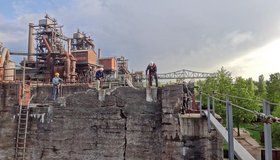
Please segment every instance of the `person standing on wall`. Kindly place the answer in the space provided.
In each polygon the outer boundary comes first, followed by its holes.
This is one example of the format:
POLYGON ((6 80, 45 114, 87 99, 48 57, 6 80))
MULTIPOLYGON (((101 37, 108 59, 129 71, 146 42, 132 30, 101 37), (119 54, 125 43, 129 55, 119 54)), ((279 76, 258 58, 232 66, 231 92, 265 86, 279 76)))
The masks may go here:
POLYGON ((102 89, 103 83, 105 77, 103 72, 104 70, 105 69, 101 68, 97 70, 95 75, 97 82, 97 88, 98 90, 102 89))
POLYGON ((56 100, 60 92, 60 85, 63 80, 59 77, 59 72, 58 74, 56 71, 55 76, 52 80, 53 89, 52 92, 53 96, 53 100, 56 100))
POLYGON ((149 62, 151 63, 147 66, 146 73, 146 78, 147 76, 148 70, 149 72, 148 78, 149 82, 149 86, 151 87, 152 85, 152 81, 153 77, 155 78, 156 86, 157 88, 158 86, 158 82, 157 71, 157 67, 155 63, 153 62, 149 62))

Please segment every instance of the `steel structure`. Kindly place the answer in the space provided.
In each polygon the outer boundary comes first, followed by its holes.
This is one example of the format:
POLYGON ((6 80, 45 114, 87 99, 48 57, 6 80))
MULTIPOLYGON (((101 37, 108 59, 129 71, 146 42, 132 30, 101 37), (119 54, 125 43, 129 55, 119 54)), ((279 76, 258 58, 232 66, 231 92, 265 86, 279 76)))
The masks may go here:
MULTIPOLYGON (((60 73, 60 77, 64 79, 66 83, 79 82, 91 83, 93 80, 94 71, 97 65, 96 62, 96 54, 94 50, 95 46, 92 39, 83 32, 78 31, 73 34, 73 38, 70 38, 64 35, 62 29, 63 26, 58 24, 57 20, 47 15, 42 19, 41 18, 36 26, 32 23, 29 24, 28 52, 29 53, 11 53, 14 55, 28 55, 26 66, 32 68, 27 74, 28 80, 32 80, 48 82, 50 81, 54 74, 56 72, 60 73), (36 58, 34 61, 34 57, 36 58)), ((23 71, 17 71, 18 77, 21 77, 23 71)), ((21 65, 24 63, 22 61, 21 65)))
POLYGON ((96 60, 96 52, 94 51, 95 45, 93 42, 93 39, 89 36, 87 36, 84 32, 80 32, 78 28, 76 33, 73 34, 73 38, 71 40, 71 52, 73 55, 77 60, 76 65, 77 81, 81 83, 89 83, 93 82, 94 78, 94 75, 97 67, 96 60))
POLYGON ((83 50, 94 49, 95 47, 95 46, 92 39, 83 32, 81 32, 80 33, 79 28, 76 33, 73 34, 73 38, 71 42, 71 49, 72 51, 79 50, 83 50))
POLYGON ((185 69, 184 69, 177 71, 168 73, 164 73, 158 74, 158 79, 201 79, 206 78, 211 76, 215 76, 215 74, 213 73, 200 72, 187 70, 185 69))
POLYGON ((34 72, 36 72, 29 76, 38 80, 49 81, 53 76, 54 72, 59 72, 64 79, 68 82, 75 82, 77 74, 76 73, 76 58, 72 55, 70 50, 71 44, 71 39, 65 36, 62 31, 62 26, 58 25, 57 20, 47 15, 43 19, 39 20, 39 25, 29 24, 29 34, 28 57, 27 66, 34 68, 34 72), (33 60, 32 55, 34 51, 34 46, 33 37, 35 40, 35 45, 36 61, 33 60), (64 47, 67 46, 67 48, 64 47))

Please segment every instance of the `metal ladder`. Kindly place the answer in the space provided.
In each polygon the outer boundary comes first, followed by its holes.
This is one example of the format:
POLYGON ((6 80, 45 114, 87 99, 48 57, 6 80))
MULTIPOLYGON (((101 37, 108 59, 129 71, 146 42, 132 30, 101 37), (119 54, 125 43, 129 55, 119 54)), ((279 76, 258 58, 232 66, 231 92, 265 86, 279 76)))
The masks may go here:
POLYGON ((16 145, 16 149, 15 160, 23 160, 25 159, 26 145, 27 129, 28 125, 29 107, 24 107, 20 106, 20 110, 18 116, 18 127, 17 132, 16 145))

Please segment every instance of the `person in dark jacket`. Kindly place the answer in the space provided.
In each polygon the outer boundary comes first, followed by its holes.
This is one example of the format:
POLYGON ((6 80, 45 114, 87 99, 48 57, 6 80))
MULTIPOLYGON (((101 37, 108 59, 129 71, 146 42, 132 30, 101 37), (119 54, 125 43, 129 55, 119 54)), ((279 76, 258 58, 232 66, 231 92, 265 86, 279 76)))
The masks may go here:
POLYGON ((158 82, 157 71, 157 67, 155 63, 153 62, 151 62, 147 67, 146 72, 146 76, 147 78, 147 74, 149 70, 148 78, 149 82, 149 86, 152 86, 152 81, 153 77, 155 78, 156 86, 157 88, 158 86, 158 82))
POLYGON ((97 70, 95 75, 97 82, 97 87, 98 91, 100 89, 102 89, 103 83, 105 77, 103 72, 104 70, 105 69, 101 68, 97 70))

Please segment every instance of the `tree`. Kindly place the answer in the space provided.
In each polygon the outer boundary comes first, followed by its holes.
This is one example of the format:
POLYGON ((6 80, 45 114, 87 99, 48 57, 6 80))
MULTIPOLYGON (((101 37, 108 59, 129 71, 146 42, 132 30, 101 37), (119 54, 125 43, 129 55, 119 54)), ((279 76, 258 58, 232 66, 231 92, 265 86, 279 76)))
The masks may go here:
MULTIPOLYGON (((276 123, 273 123, 272 126, 272 136, 273 146, 275 147, 279 147, 280 145, 280 124, 276 123)), ((273 116, 280 117, 280 106, 278 106, 272 113, 273 116)))
POLYGON ((279 103, 280 101, 280 73, 273 73, 275 74, 271 74, 270 77, 269 81, 267 83, 267 98, 270 102, 279 103))
POLYGON ((256 82, 257 87, 256 96, 257 96, 262 100, 266 99, 267 94, 266 83, 264 79, 264 76, 262 75, 260 75, 257 84, 256 82))
MULTIPOLYGON (((241 77, 237 77, 235 82, 233 86, 232 92, 233 98, 231 98, 232 103, 242 107, 251 110, 258 111, 260 110, 260 106, 255 95, 255 92, 256 88, 252 79, 250 78, 246 80, 245 79, 241 77), (238 97, 243 97, 241 98, 236 98, 238 97)), ((245 111, 238 108, 235 108, 233 105, 233 115, 234 125, 237 127, 238 131, 238 136, 240 136, 240 124, 250 122, 255 121, 257 117, 254 114, 248 113, 245 111)))
MULTIPOLYGON (((253 80, 250 78, 246 80, 241 77, 237 77, 234 83, 232 78, 231 73, 223 68, 221 70, 217 71, 216 76, 207 78, 204 83, 200 82, 201 88, 204 93, 212 94, 213 90, 216 93, 215 97, 222 100, 226 100, 226 95, 229 95, 230 99, 232 103, 245 108, 252 110, 259 111, 260 107, 257 100, 251 101, 246 99, 256 99, 255 92, 257 88, 254 84, 253 80), (242 97, 241 99, 236 98, 238 97, 242 97)), ((238 129, 238 135, 240 135, 239 127, 240 128, 240 123, 251 122, 257 119, 254 114, 247 113, 242 110, 238 109, 233 106, 233 116, 234 124, 238 129)), ((226 103, 215 100, 215 111, 219 114, 225 119, 226 111, 226 103)), ((204 95, 204 104, 207 104, 206 98, 204 95)))
MULTIPOLYGON (((279 105, 280 101, 280 73, 273 73, 275 74, 271 74, 270 77, 269 81, 267 81, 267 99, 271 102, 278 103, 279 105)), ((272 126, 272 132, 273 146, 280 146, 280 125, 276 123, 273 123, 272 126)), ((271 107, 273 110, 272 115, 277 116, 275 117, 280 117, 280 106, 271 106, 271 107)))
MULTIPOLYGON (((225 94, 229 94, 231 90, 232 86, 232 80, 231 73, 222 67, 220 71, 219 69, 216 73, 216 76, 212 77, 208 77, 205 81, 205 83, 198 83, 201 85, 200 87, 203 92, 209 94, 216 93, 216 97, 220 99, 225 100, 225 96, 222 95, 225 94)), ((226 112, 225 107, 225 103, 222 103, 218 101, 215 104, 215 111, 223 117, 225 117, 226 112)), ((202 104, 207 104, 207 97, 204 96, 203 101, 204 103, 202 104)))

